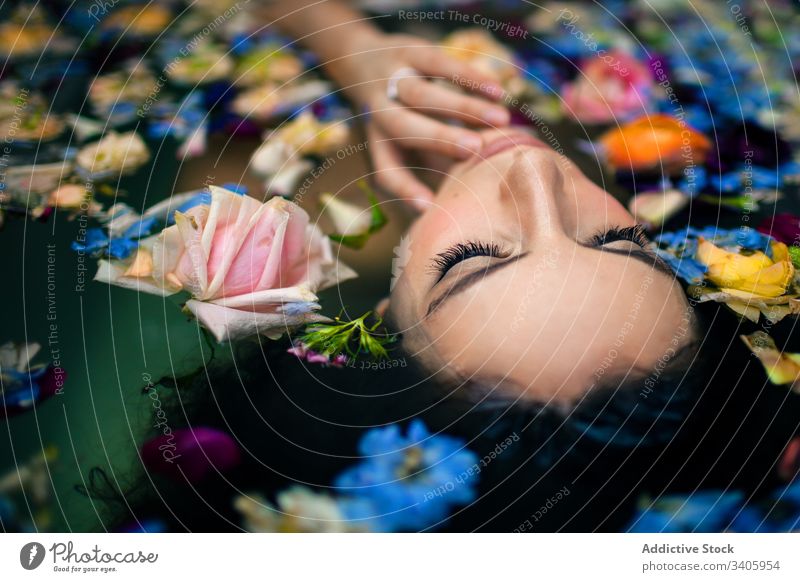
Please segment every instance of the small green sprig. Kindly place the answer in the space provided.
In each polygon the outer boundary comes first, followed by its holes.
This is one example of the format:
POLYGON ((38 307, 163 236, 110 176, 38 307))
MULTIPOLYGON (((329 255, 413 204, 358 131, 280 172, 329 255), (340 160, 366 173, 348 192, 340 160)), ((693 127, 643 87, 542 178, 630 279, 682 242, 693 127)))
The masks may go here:
POLYGON ((367 318, 372 314, 371 310, 355 320, 344 322, 337 316, 332 323, 317 323, 307 326, 304 333, 299 339, 307 348, 321 354, 332 357, 345 353, 354 358, 360 354, 368 354, 376 359, 383 359, 388 358, 387 345, 393 343, 396 339, 394 335, 378 332, 379 328, 384 324, 382 318, 376 316, 375 321, 372 325, 367 323, 367 318))

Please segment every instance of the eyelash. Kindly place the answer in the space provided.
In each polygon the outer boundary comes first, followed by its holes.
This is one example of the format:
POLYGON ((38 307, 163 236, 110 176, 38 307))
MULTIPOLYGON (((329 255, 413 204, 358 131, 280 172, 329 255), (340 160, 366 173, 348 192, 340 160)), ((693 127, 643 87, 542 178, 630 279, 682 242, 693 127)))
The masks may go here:
MULTIPOLYGON (((476 256, 486 256, 502 258, 507 255, 498 244, 469 241, 465 243, 458 243, 436 256, 432 262, 432 266, 438 274, 438 280, 442 279, 448 271, 460 262, 476 256)), ((584 244, 591 247, 598 247, 618 241, 625 240, 646 248, 649 243, 641 224, 629 227, 621 227, 615 226, 595 234, 584 244)))
POLYGON ((638 224, 630 227, 622 227, 614 226, 605 231, 601 231, 593 235, 585 244, 591 247, 598 247, 618 241, 623 240, 632 242, 643 248, 647 248, 649 241, 645 234, 645 230, 643 226, 638 224))
POLYGON ((506 255, 498 244, 471 241, 464 243, 458 243, 443 252, 438 254, 432 261, 432 266, 439 275, 438 280, 442 279, 448 271, 458 263, 473 257, 480 256, 503 257, 506 255))

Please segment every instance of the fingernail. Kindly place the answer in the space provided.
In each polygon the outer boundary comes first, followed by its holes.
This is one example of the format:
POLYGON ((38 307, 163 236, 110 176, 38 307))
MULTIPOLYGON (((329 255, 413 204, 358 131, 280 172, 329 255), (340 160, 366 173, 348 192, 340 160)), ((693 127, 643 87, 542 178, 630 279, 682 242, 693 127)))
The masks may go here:
POLYGON ((471 152, 477 153, 482 147, 483 143, 481 137, 470 135, 459 138, 458 145, 462 148, 471 152))
POLYGON ((509 123, 510 117, 507 110, 499 108, 489 108, 483 114, 483 119, 491 125, 505 125, 509 123))
POLYGON ((486 90, 487 94, 493 97, 498 98, 502 97, 504 93, 504 89, 499 85, 489 85, 486 90))

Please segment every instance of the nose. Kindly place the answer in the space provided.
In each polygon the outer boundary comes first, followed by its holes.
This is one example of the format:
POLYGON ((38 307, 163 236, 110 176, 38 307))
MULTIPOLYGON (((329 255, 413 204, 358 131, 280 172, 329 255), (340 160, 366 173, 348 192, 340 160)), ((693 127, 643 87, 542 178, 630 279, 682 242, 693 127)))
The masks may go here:
POLYGON ((500 195, 504 203, 515 209, 523 233, 530 238, 530 243, 541 243, 565 235, 562 215, 565 209, 561 208, 559 199, 563 199, 564 175, 550 151, 539 148, 519 148, 500 185, 500 195))

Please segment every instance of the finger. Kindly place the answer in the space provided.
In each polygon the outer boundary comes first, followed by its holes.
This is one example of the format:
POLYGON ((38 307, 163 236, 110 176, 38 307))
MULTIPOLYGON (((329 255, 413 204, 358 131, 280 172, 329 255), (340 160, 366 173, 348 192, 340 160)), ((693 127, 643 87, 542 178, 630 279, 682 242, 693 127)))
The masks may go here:
POLYGON ((506 93, 497 78, 479 70, 467 62, 460 60, 445 53, 443 49, 437 47, 428 51, 422 51, 412 54, 411 63, 414 68, 425 75, 442 78, 469 91, 482 94, 496 100, 501 99, 506 93))
POLYGON ((392 101, 392 106, 381 109, 373 112, 373 118, 386 137, 396 140, 396 145, 405 148, 413 148, 439 152, 452 158, 463 159, 480 152, 483 146, 483 140, 476 132, 463 128, 451 126, 400 106, 392 101))
POLYGON ((493 126, 506 126, 510 121, 510 115, 507 109, 483 99, 466 95, 460 94, 451 87, 436 84, 419 77, 408 77, 397 84, 399 100, 410 107, 421 110, 425 113, 443 116, 473 124, 487 124, 493 126))
POLYGON ((370 153, 376 174, 376 180, 380 186, 398 196, 420 212, 424 211, 433 201, 434 196, 432 191, 414 176, 413 172, 404 164, 400 150, 373 124, 368 125, 367 134, 370 145, 370 153))

